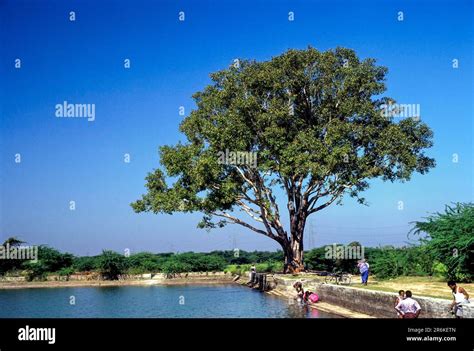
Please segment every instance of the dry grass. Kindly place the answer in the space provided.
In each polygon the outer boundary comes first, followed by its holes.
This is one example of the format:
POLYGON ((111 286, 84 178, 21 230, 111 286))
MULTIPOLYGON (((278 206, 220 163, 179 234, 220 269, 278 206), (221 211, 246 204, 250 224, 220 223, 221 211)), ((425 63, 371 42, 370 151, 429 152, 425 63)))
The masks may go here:
MULTIPOLYGON (((369 279, 369 284, 366 286, 354 282, 351 286, 359 288, 383 291, 392 292, 396 293, 400 290, 411 290, 414 296, 424 296, 447 299, 452 299, 452 294, 444 279, 424 277, 400 277, 381 281, 376 281, 373 279, 369 279)), ((467 292, 474 296, 474 283, 459 283, 459 285, 466 289, 467 292)))
MULTIPOLYGON (((390 279, 377 281, 373 276, 369 276, 369 281, 367 286, 363 286, 360 282, 360 276, 353 274, 352 279, 351 287, 381 291, 398 293, 399 290, 411 290, 414 296, 423 296, 447 299, 452 300, 452 292, 446 284, 446 280, 441 278, 419 277, 401 277, 390 279)), ((306 280, 313 282, 324 282, 326 278, 312 274, 307 274, 303 273, 296 276, 286 275, 285 278, 305 281, 306 280)), ((464 289, 474 297, 474 283, 459 283, 464 289)))

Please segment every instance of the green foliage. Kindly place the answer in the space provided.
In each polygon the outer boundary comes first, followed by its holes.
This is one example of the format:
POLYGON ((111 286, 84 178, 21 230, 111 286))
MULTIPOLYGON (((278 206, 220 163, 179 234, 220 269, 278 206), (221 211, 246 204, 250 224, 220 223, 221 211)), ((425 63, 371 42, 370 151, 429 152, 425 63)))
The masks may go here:
POLYGON ((79 272, 88 272, 93 271, 99 269, 99 264, 100 256, 91 257, 89 256, 84 256, 82 257, 78 257, 74 259, 73 264, 74 269, 79 272))
POLYGON ((416 222, 412 232, 419 235, 426 233, 427 237, 422 237, 421 240, 426 246, 429 251, 433 254, 436 260, 442 263, 446 266, 446 270, 445 274, 446 278, 461 281, 472 281, 474 278, 474 248, 474 203, 457 203, 452 206, 446 206, 444 213, 437 213, 428 217, 424 222, 416 222))
MULTIPOLYGON (((387 68, 375 65, 374 59, 360 60, 353 50, 342 48, 321 52, 311 47, 305 50, 290 50, 265 62, 259 62, 242 60, 238 68, 233 66, 210 75, 214 83, 194 95, 197 106, 179 127, 187 138, 189 143, 161 147, 161 162, 167 173, 159 169, 146 176, 148 193, 132 205, 136 212, 147 211, 164 213, 198 211, 208 213, 233 207, 246 184, 235 168, 219 162, 218 152, 228 149, 258 153, 258 171, 281 175, 275 178, 275 184, 281 184, 281 179, 311 174, 313 180, 324 180, 327 173, 339 175, 335 188, 342 184, 352 184, 350 195, 355 196, 369 185, 364 179, 380 177, 385 180, 408 180, 414 170, 424 174, 435 162, 423 154, 423 149, 431 146, 432 131, 423 123, 409 118, 396 123, 389 117, 382 116, 382 106, 394 100, 387 98, 373 98, 386 90, 384 81, 387 68), (171 188, 166 185, 165 176, 178 177, 171 188), (290 104, 294 107, 290 113, 290 104)), ((211 223, 205 218, 204 226, 211 227, 211 223)))
POLYGON ((448 269, 446 265, 440 262, 435 261, 432 267, 433 275, 439 277, 446 277, 448 272, 448 269))
POLYGON ((245 273, 249 271, 252 265, 250 264, 230 264, 232 265, 228 265, 223 272, 230 273, 233 275, 237 275, 241 276, 245 274, 245 273))
POLYGON ((192 268, 189 264, 178 260, 170 260, 165 262, 162 266, 162 272, 166 274, 168 277, 173 276, 177 274, 188 272, 190 272, 192 268))
POLYGON ((222 258, 229 264, 235 264, 239 265, 246 264, 252 264, 265 262, 270 261, 283 261, 283 255, 282 251, 271 252, 263 251, 256 251, 250 252, 242 250, 237 251, 216 251, 210 252, 210 255, 218 256, 222 258))
POLYGON ((325 259, 325 250, 324 246, 319 248, 315 248, 305 253, 305 262, 308 270, 327 271, 332 271, 334 267, 332 260, 325 259))
POLYGON ((259 273, 282 273, 283 271, 284 266, 282 262, 280 260, 279 262, 273 261, 269 261, 264 263, 260 263, 256 265, 256 271, 259 273))
MULTIPOLYGON (((262 262, 255 265, 256 271, 259 273, 282 273, 284 266, 281 260, 277 261, 269 260, 271 261, 262 262)), ((233 275, 239 275, 241 276, 245 274, 250 271, 250 269, 253 264, 229 264, 224 270, 224 272, 230 273, 233 275)))
MULTIPOLYGON (((4 259, 6 260, 0 260, 0 275, 3 275, 9 272, 20 270, 23 264, 24 263, 20 260, 8 260, 4 259)), ((20 246, 25 242, 16 238, 17 237, 10 237, 2 244, 6 248, 8 244, 10 248, 11 247, 16 247, 20 246)))
POLYGON ((104 250, 99 258, 99 268, 100 272, 104 278, 108 280, 115 280, 119 278, 119 276, 123 274, 126 268, 126 263, 125 256, 109 250, 104 250))
POLYGON ((27 281, 40 280, 46 280, 48 271, 46 265, 40 260, 36 262, 27 262, 23 265, 26 270, 26 279, 27 281))
POLYGON ((291 240, 302 241, 304 232, 298 224, 312 214, 342 200, 344 194, 356 198, 359 203, 366 203, 361 193, 369 187, 369 180, 376 178, 386 181, 408 181, 415 172, 423 174, 435 165, 434 159, 427 157, 424 150, 432 146, 432 130, 423 122, 414 118, 398 119, 383 114, 385 108, 396 101, 384 95, 387 68, 376 65, 374 58, 361 60, 353 50, 340 47, 323 52, 311 47, 304 50, 290 50, 265 62, 240 60, 238 64, 211 74, 212 83, 193 95, 197 107, 181 122, 180 129, 187 139, 175 145, 160 147, 160 168, 154 170, 146 176, 147 193, 131 205, 135 212, 171 213, 176 212, 202 212, 204 217, 197 227, 208 229, 220 228, 228 224, 238 224, 275 240, 281 245, 288 259, 299 270, 303 262, 296 261, 301 249, 290 245, 291 240), (284 200, 292 226, 289 232, 283 228, 275 194, 280 187, 286 190, 284 200), (257 164, 222 162, 222 153, 228 151, 257 155, 257 164), (246 217, 235 217, 236 210, 242 210, 265 223, 264 231, 253 226, 254 222, 246 217), (289 199, 305 199, 295 202, 290 206, 289 199))
POLYGON ((399 276, 422 276, 433 275, 433 258, 429 251, 424 246, 410 246, 398 248, 390 246, 387 246, 376 249, 371 249, 367 250, 366 255, 370 263, 371 271, 373 273, 380 279, 393 278, 399 276))
POLYGON ((199 254, 190 252, 189 253, 177 254, 171 257, 162 264, 161 271, 169 275, 186 272, 194 272, 223 271, 226 265, 226 262, 223 258, 216 255, 199 254))
MULTIPOLYGON (((326 258, 326 247, 322 247, 309 250, 305 255, 305 262, 308 270, 312 270, 332 272, 341 272, 356 273, 357 269, 356 267, 357 259, 340 259, 326 258)), ((348 246, 360 246, 361 244, 357 242, 354 242, 347 245, 348 246)), ((336 244, 337 247, 341 244, 336 244)))
POLYGON ((27 271, 26 278, 28 281, 35 280, 45 280, 49 273, 64 272, 69 269, 73 271, 71 268, 74 258, 73 254, 63 253, 57 250, 44 245, 38 246, 38 258, 37 262, 30 261, 23 263, 23 268, 27 271))
POLYGON ((74 268, 72 266, 70 267, 62 268, 57 272, 60 277, 65 277, 67 281, 68 280, 69 280, 70 275, 74 274, 75 272, 74 268))
POLYGON ((72 265, 74 257, 72 254, 66 253, 62 253, 55 249, 51 248, 47 246, 41 245, 38 249, 38 259, 44 266, 47 272, 56 272, 66 267, 70 267, 72 265))
MULTIPOLYGON (((26 280, 39 280, 46 279, 47 274, 54 272, 63 277, 67 278, 76 271, 100 271, 105 279, 116 279, 122 274, 134 274, 162 272, 170 276, 190 272, 203 272, 224 271, 233 274, 243 275, 250 270, 251 265, 256 265, 257 272, 276 273, 283 271, 282 252, 253 252, 239 251, 237 256, 234 251, 214 251, 210 253, 196 253, 190 252, 179 254, 166 253, 156 254, 145 252, 134 254, 129 257, 110 251, 104 251, 101 255, 90 257, 75 257, 47 247, 41 247, 39 261, 22 263, 22 269, 26 270, 26 280)), ((389 246, 373 248, 365 248, 365 256, 370 264, 371 273, 376 275, 377 279, 386 279, 401 276, 439 276, 450 277, 447 264, 439 260, 439 255, 430 244, 430 240, 424 240, 421 245, 415 246, 395 247, 389 246)), ((333 260, 325 257, 326 251, 325 246, 311 250, 305 253, 305 257, 307 269, 325 271, 343 271, 357 274, 356 260, 340 259, 333 260)), ((460 281, 471 281, 473 276, 462 271, 456 274, 456 279, 460 281)), ((15 268, 6 272, 10 274, 19 270, 15 268)), ((352 243, 348 245, 361 245, 358 243, 352 243)))
POLYGON ((131 255, 127 258, 127 264, 129 268, 129 273, 134 274, 140 274, 144 273, 157 272, 161 270, 161 265, 164 263, 165 259, 155 254, 144 252, 135 254, 131 255))
MULTIPOLYGON (((407 246, 398 248, 390 246, 375 248, 365 248, 364 256, 369 261, 371 273, 376 275, 378 279, 385 279, 400 276, 423 276, 435 274, 435 266, 438 270, 442 267, 434 265, 434 261, 433 256, 427 248, 422 246, 407 246)), ((305 255, 305 260, 308 269, 315 270, 332 272, 337 271, 341 271, 354 274, 358 274, 357 263, 357 259, 327 259, 325 255, 326 251, 324 246, 307 252, 305 255)), ((358 243, 350 243, 354 245, 361 245, 358 243)))

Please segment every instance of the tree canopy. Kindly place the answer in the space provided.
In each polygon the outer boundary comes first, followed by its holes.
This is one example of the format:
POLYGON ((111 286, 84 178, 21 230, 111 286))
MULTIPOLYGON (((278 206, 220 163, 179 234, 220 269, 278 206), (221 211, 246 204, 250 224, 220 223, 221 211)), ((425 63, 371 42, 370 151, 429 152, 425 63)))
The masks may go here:
POLYGON ((160 148, 160 161, 162 166, 146 176, 147 193, 131 205, 136 212, 150 211, 156 213, 191 212, 198 211, 204 214, 200 227, 210 229, 231 223, 240 225, 277 241, 283 247, 287 267, 302 267, 303 235, 307 217, 342 199, 345 194, 355 198, 361 203, 366 203, 361 193, 369 187, 369 180, 376 178, 391 181, 408 181, 414 172, 425 173, 436 163, 425 154, 425 149, 432 146, 432 130, 419 119, 408 118, 397 120, 392 116, 384 114, 384 107, 396 101, 384 96, 387 68, 376 65, 374 59, 361 60, 352 49, 340 48, 321 52, 310 46, 307 50, 290 50, 265 62, 243 60, 211 75, 212 83, 193 96, 197 106, 181 123, 180 130, 187 138, 186 142, 160 148), (222 162, 222 152, 246 152, 256 156, 257 163, 228 161, 222 162), (286 208, 290 223, 288 232, 282 223, 282 211, 279 207, 275 194, 276 187, 284 189, 286 208))

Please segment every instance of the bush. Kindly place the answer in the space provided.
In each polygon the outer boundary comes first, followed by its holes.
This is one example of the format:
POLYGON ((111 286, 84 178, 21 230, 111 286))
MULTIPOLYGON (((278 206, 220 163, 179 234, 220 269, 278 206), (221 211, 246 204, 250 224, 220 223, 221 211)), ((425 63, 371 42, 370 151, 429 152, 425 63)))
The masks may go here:
POLYGON ((100 272, 104 279, 111 280, 116 280, 119 276, 123 274, 126 268, 125 256, 109 250, 104 250, 99 258, 99 266, 100 272))
POLYGON ((73 267, 66 267, 68 268, 63 268, 57 272, 60 277, 66 277, 66 280, 69 280, 70 275, 71 275, 75 273, 75 269, 74 271, 73 267))
POLYGON ((438 277, 445 277, 447 273, 447 266, 444 264, 440 262, 435 261, 432 268, 433 274, 434 275, 438 277))
POLYGON ((38 247, 38 260, 43 266, 46 272, 56 272, 64 268, 69 267, 72 265, 74 257, 72 254, 66 253, 62 253, 55 249, 51 248, 47 246, 42 245, 38 247))
POLYGON ((250 271, 251 264, 245 264, 241 265, 231 264, 232 265, 228 265, 224 270, 224 272, 229 273, 230 273, 233 275, 237 275, 241 276, 245 274, 246 272, 250 271))
POLYGON ((224 270, 226 263, 224 259, 216 255, 211 255, 192 253, 185 253, 181 254, 177 254, 171 257, 161 264, 161 269, 163 273, 170 274, 174 274, 186 272, 207 272, 212 271, 212 272, 224 270))
POLYGON ((128 272, 132 274, 140 274, 145 273, 156 272, 160 271, 160 267, 163 262, 163 259, 152 253, 143 252, 141 253, 134 254, 127 258, 128 272))
POLYGON ((78 272, 88 272, 93 271, 99 269, 99 260, 100 256, 91 257, 87 256, 83 256, 85 257, 79 257, 74 259, 73 264, 74 269, 78 272))
POLYGON ((25 267, 27 271, 26 276, 26 280, 30 282, 34 280, 46 280, 47 276, 47 267, 44 265, 42 261, 37 261, 39 262, 31 262, 25 263, 25 267))
POLYGON ((445 265, 447 269, 445 273, 446 279, 469 282, 474 280, 474 268, 472 264, 474 260, 474 203, 468 203, 466 204, 458 203, 453 206, 445 206, 445 213, 437 213, 429 217, 423 222, 416 222, 412 232, 419 235, 425 233, 428 235, 420 239, 421 241, 437 260, 445 265))
POLYGON ((268 261, 270 262, 262 263, 258 264, 255 266, 257 273, 273 273, 282 272, 283 270, 283 264, 284 263, 280 262, 268 261))
POLYGON ((423 246, 409 246, 398 248, 390 246, 386 246, 376 249, 372 249, 367 252, 367 256, 372 273, 376 275, 378 279, 382 279, 393 278, 399 276, 424 276, 433 274, 433 265, 434 261, 430 252, 423 246))
MULTIPOLYGON (((356 269, 357 259, 330 259, 326 258, 326 247, 320 247, 311 250, 304 254, 306 269, 312 270, 332 272, 337 271, 352 273, 356 273, 356 269)), ((361 245, 355 242, 349 244, 350 246, 355 245, 361 245)), ((340 244, 335 244, 338 246, 340 244)))
POLYGON ((66 253, 62 253, 55 249, 43 245, 38 247, 38 259, 36 263, 31 261, 23 263, 23 267, 26 271, 26 278, 28 281, 37 280, 45 280, 48 273, 60 272, 64 269, 68 269, 72 264, 74 257, 72 254, 66 253))
POLYGON ((188 264, 184 262, 180 262, 179 260, 170 260, 165 262, 162 266, 162 272, 166 274, 169 277, 174 276, 174 275, 186 272, 190 272, 193 268, 188 264))

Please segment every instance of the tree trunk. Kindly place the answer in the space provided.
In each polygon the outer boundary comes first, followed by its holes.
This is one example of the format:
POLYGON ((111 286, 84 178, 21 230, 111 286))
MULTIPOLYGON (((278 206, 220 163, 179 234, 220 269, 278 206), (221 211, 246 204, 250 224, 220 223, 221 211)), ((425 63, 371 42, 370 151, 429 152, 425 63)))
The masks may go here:
POLYGON ((281 244, 283 249, 284 257, 284 273, 298 273, 304 271, 303 256, 303 244, 302 240, 298 240, 293 237, 290 242, 288 240, 281 244))
POLYGON ((290 221, 291 239, 287 239, 280 243, 282 245, 285 259, 284 273, 297 273, 304 271, 303 252, 304 254, 303 239, 305 227, 307 216, 304 208, 296 213, 290 214, 290 221))

